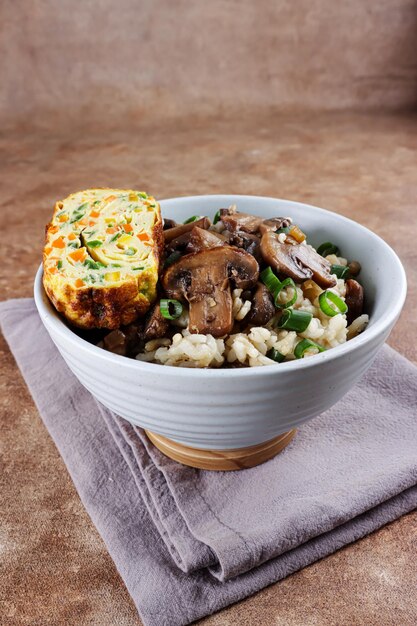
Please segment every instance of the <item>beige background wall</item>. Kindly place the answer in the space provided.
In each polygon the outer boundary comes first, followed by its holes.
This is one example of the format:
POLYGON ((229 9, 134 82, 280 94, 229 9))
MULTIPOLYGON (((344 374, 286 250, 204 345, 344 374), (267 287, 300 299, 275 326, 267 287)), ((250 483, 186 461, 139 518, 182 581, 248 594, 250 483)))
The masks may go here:
POLYGON ((411 108, 417 103, 417 0, 104 0, 0 0, 0 120, 4 126, 16 120, 45 125, 78 119, 80 112, 85 120, 129 122, 155 111, 165 114, 215 110, 254 105, 283 108, 411 108))

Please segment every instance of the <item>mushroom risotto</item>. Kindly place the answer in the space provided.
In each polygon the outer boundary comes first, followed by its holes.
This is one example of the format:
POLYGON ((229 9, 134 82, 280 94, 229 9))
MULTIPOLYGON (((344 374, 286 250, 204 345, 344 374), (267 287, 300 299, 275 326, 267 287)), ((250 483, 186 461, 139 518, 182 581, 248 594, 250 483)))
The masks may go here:
POLYGON ((235 205, 217 211, 212 221, 208 216, 192 216, 181 224, 165 218, 156 299, 146 316, 105 334, 98 345, 107 350, 148 362, 174 366, 211 368, 271 365, 311 356, 342 344, 364 330, 369 318, 363 312, 364 291, 357 278, 361 268, 357 261, 347 261, 334 243, 326 242, 315 249, 309 244, 301 225, 295 225, 290 217, 263 218, 240 212, 235 205))

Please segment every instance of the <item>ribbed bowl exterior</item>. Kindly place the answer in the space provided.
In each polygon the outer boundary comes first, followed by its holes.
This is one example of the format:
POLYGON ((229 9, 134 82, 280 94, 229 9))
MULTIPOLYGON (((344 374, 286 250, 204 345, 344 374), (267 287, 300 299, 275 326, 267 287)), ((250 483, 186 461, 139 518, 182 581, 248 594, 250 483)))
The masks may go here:
POLYGON ((299 370, 283 371, 270 367, 263 377, 232 378, 228 380, 196 378, 186 381, 183 377, 167 376, 158 368, 157 372, 145 372, 123 367, 123 362, 111 367, 107 360, 96 357, 93 362, 82 354, 77 347, 53 335, 53 330, 49 329, 51 336, 69 367, 82 384, 105 406, 136 425, 193 447, 212 449, 225 449, 245 447, 268 440, 299 425, 329 408, 349 390, 370 366, 385 337, 381 337, 351 354, 343 355, 332 361, 324 361, 304 370, 301 377, 299 370))
MULTIPOLYGON (((311 358, 275 366, 229 370, 194 370, 144 363, 109 353, 84 341, 69 329, 48 301, 42 286, 42 271, 40 267, 35 283, 35 300, 44 325, 70 369, 84 386, 105 406, 134 424, 189 446, 208 449, 228 449, 245 447, 266 441, 303 423, 331 407, 353 386, 369 367, 389 334, 399 314, 405 297, 406 283, 403 269, 397 257, 385 243, 379 240, 384 247, 379 257, 384 258, 384 249, 388 249, 386 264, 390 264, 398 289, 396 308, 387 313, 385 302, 374 308, 376 318, 374 328, 346 344, 311 358)), ((212 205, 217 208, 233 201, 233 197, 212 197, 212 205)), ((260 214, 278 214, 275 208, 260 214)), ((336 220, 354 223, 337 215, 336 220)), ((307 207, 311 210, 326 213, 313 207, 307 207)), ((357 228, 370 233, 356 224, 352 229, 357 228)))

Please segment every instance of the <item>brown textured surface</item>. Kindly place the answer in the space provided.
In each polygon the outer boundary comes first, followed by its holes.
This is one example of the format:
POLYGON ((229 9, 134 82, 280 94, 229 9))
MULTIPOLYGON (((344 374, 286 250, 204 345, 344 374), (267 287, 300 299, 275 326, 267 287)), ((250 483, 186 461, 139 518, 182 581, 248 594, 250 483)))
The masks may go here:
POLYGON ((63 116, 76 119, 80 113, 94 123, 110 119, 137 120, 159 111, 165 114, 218 110, 244 104, 245 108, 256 105, 334 108, 404 107, 415 105, 417 98, 417 9, 414 0, 392 0, 335 2, 331 0, 213 0, 209 2, 180 0, 91 0, 85 3, 74 0, 27 0, 2 0, 0 8, 0 105, 8 122, 18 117, 45 127, 53 120, 62 124, 63 116))
MULTIPOLYGON (((315 203, 353 217, 385 238, 396 249, 405 264, 409 280, 409 296, 402 316, 390 339, 390 344, 416 363, 417 346, 409 331, 417 306, 416 208, 417 186, 417 117, 410 115, 310 114, 270 116, 255 111, 235 118, 190 118, 183 122, 146 124, 106 135, 87 135, 70 131, 52 134, 17 132, 0 136, 1 223, 2 245, 0 269, 0 298, 31 296, 33 277, 41 256, 44 223, 48 222, 55 200, 76 189, 106 185, 146 188, 158 198, 196 193, 231 192, 272 195, 315 203)), ((138 626, 140 622, 130 599, 100 539, 85 512, 51 439, 45 430, 11 356, 1 338, 0 377, 2 459, 1 492, 3 571, 0 577, 2 625, 138 626)), ((416 573, 416 516, 412 514, 226 610, 201 622, 208 626, 253 625, 394 625, 412 626, 417 622, 416 573)))

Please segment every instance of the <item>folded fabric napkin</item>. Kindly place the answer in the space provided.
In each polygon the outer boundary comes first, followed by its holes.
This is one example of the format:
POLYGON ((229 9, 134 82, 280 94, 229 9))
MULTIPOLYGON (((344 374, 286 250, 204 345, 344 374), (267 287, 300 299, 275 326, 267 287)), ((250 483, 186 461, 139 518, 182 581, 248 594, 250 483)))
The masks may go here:
POLYGON ((44 421, 65 462, 84 505, 103 538, 146 626, 184 625, 235 602, 358 539, 417 507, 417 368, 387 346, 382 349, 370 371, 352 391, 333 408, 302 427, 290 445, 274 459, 253 469, 233 472, 209 472, 185 467, 165 457, 149 442, 143 432, 101 406, 76 380, 49 338, 37 314, 32 299, 8 301, 0 304, 0 324, 44 421))

